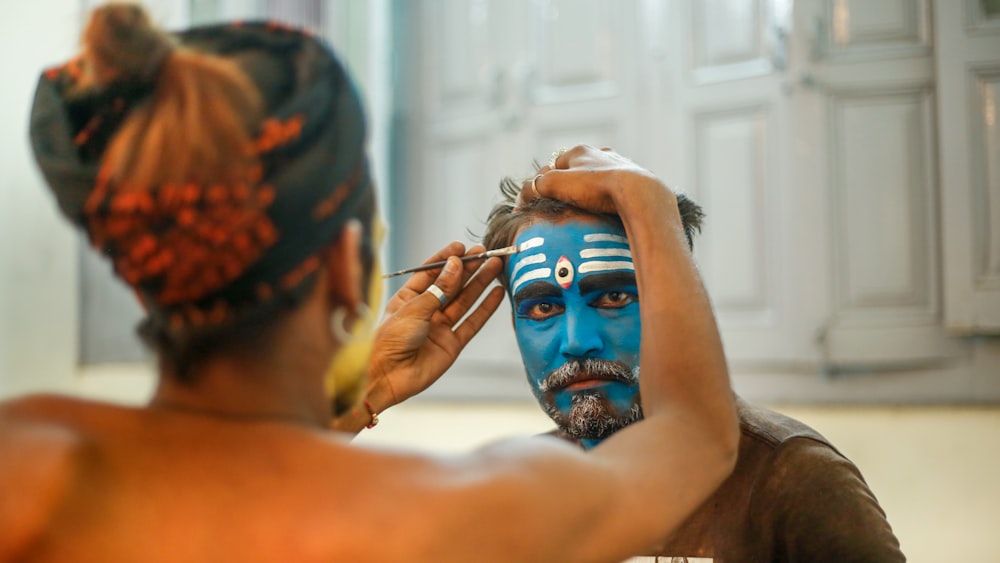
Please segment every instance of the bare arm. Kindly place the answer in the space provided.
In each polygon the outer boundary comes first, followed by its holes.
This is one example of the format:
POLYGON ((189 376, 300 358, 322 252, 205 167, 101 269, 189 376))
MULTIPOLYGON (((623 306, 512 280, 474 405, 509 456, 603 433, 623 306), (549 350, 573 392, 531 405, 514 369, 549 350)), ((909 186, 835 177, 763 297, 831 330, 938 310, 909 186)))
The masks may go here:
POLYGON ((640 362, 642 366, 641 389, 646 421, 621 430, 592 451, 626 493, 616 496, 618 512, 607 525, 622 527, 614 518, 629 514, 636 522, 634 534, 638 540, 641 526, 649 525, 649 541, 660 540, 704 500, 732 470, 738 445, 738 427, 723 349, 710 304, 688 250, 674 194, 653 175, 612 151, 579 146, 561 156, 557 170, 541 169, 545 173, 535 184, 540 195, 563 200, 593 211, 618 214, 622 218, 634 256, 643 330, 640 362))
POLYGON ((712 311, 686 245, 674 195, 651 174, 616 154, 579 146, 560 158, 560 170, 548 172, 535 183, 542 195, 567 200, 587 209, 621 214, 634 252, 643 328, 641 388, 646 419, 621 430, 588 453, 554 439, 540 438, 502 442, 460 459, 436 462, 411 458, 401 466, 381 460, 364 469, 364 474, 395 485, 375 485, 392 501, 386 511, 363 520, 377 521, 391 518, 408 524, 389 538, 380 534, 378 548, 418 561, 619 561, 653 547, 678 526, 732 471, 738 444, 737 420, 723 352, 712 311))

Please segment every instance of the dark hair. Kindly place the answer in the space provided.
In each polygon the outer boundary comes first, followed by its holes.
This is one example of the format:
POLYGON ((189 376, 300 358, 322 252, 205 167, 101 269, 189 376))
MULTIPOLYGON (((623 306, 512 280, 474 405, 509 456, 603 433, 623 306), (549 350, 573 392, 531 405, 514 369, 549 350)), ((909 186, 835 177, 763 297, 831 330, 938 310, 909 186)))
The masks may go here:
MULTIPOLYGON (((521 230, 538 221, 556 221, 575 215, 589 216, 621 226, 621 220, 617 215, 599 214, 582 209, 561 201, 548 198, 537 198, 522 206, 517 205, 518 197, 529 180, 517 180, 505 176, 500 183, 502 201, 494 206, 488 215, 486 231, 482 238, 483 245, 489 250, 511 246, 521 230)), ((704 213, 699 205, 683 194, 676 194, 678 206, 684 230, 689 246, 693 250, 693 236, 701 230, 704 213)), ((505 288, 509 285, 505 268, 498 277, 505 288)))

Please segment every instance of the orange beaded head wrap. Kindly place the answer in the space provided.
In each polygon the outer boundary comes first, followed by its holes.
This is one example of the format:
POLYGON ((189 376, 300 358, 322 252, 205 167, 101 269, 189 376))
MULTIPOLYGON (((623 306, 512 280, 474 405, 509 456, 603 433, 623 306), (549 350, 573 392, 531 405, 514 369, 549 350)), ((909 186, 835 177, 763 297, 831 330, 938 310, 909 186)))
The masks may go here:
MULTIPOLYGON (((31 120, 31 138, 35 157, 64 214, 87 231, 93 245, 110 258, 118 275, 136 290, 154 324, 165 330, 220 325, 280 296, 300 291, 320 265, 318 256, 351 218, 359 218, 365 227, 367 271, 375 255, 370 245, 375 203, 364 149, 365 125, 358 93, 330 48, 304 32, 269 22, 200 27, 155 39, 143 47, 147 59, 132 63, 133 72, 118 72, 102 78, 96 65, 87 66, 87 55, 46 71, 39 80, 31 120), (229 141, 211 138, 200 146, 192 139, 146 132, 151 107, 160 112, 176 111, 179 122, 190 118, 183 105, 161 105, 161 91, 167 87, 182 88, 188 104, 209 103, 217 93, 209 87, 198 88, 170 67, 179 53, 194 53, 237 69, 227 87, 256 89, 245 106, 233 108, 250 143, 234 158, 224 158, 213 151, 229 141), (189 172, 180 176, 121 175, 120 170, 129 170, 129 159, 154 159, 169 172, 172 163, 189 172), (141 148, 115 146, 116 136, 135 127, 141 148)), ((123 33, 129 33, 136 13, 119 5, 108 17, 112 27, 127 19, 123 33)), ((192 124, 212 134, 214 114, 208 113, 206 123, 192 124)))

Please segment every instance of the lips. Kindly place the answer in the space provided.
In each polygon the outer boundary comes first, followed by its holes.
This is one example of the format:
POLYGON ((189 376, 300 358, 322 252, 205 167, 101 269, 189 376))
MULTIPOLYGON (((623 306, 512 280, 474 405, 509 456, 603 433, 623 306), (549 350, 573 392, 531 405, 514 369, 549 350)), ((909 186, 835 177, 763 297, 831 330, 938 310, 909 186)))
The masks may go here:
POLYGON ((608 382, 619 382, 626 383, 616 378, 600 377, 596 377, 589 374, 584 374, 579 377, 562 386, 562 389, 577 390, 588 388, 608 382))

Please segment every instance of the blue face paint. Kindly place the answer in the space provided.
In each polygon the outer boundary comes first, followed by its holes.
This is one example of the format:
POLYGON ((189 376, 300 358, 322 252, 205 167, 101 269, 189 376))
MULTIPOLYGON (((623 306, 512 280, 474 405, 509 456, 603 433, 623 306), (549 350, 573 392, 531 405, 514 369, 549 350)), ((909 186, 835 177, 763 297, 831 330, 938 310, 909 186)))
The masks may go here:
POLYGON ((638 371, 641 328, 637 290, 630 249, 623 229, 612 223, 581 217, 560 223, 538 222, 521 231, 515 242, 519 244, 530 239, 543 239, 541 244, 510 259, 507 267, 516 336, 531 387, 541 405, 562 429, 592 445, 619 428, 639 418, 638 371))

